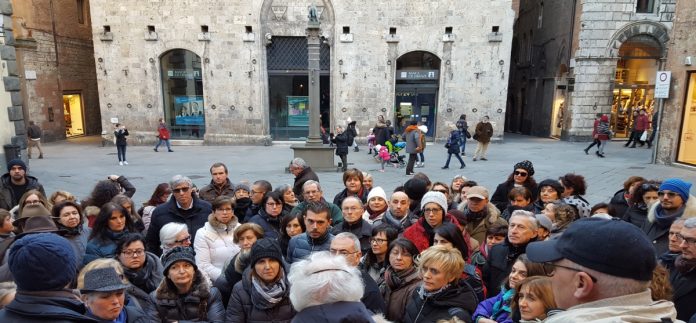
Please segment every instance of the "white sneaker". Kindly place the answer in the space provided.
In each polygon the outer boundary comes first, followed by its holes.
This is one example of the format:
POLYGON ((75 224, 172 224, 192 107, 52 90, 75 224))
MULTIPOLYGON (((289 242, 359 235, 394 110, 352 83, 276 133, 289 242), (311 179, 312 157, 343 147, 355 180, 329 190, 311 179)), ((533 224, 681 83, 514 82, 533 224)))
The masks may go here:
POLYGON ((119 165, 122 166, 124 165, 124 163, 120 161, 119 160, 119 165))
POLYGON ((128 162, 127 161, 123 161, 124 166, 125 165, 128 165, 128 162))

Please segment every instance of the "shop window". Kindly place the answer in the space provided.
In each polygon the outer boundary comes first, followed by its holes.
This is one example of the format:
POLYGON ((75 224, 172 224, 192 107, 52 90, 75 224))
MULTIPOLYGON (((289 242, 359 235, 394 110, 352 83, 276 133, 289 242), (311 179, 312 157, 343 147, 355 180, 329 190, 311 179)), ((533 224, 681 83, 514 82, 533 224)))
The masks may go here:
POLYGON ((684 105, 684 110, 678 149, 677 160, 679 162, 696 166, 696 144, 696 73, 689 73, 688 82, 688 90, 684 105))
POLYGON ((654 13, 655 9, 656 0, 637 0, 636 3, 636 13, 654 13))
POLYGON ((171 130, 172 138, 185 139, 203 139, 205 132, 205 106, 203 94, 202 69, 201 57, 190 51, 181 49, 174 49, 161 56, 161 67, 162 87, 164 102, 164 116, 171 130))

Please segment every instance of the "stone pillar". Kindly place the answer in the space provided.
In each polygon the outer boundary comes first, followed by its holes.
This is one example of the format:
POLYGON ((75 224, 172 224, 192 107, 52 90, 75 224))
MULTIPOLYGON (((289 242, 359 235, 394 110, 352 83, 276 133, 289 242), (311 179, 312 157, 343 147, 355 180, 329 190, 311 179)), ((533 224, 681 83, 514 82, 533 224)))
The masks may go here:
MULTIPOLYGON (((0 126, 13 128, 9 143, 20 146, 22 150, 26 149, 26 139, 25 122, 19 74, 16 59, 15 41, 11 17, 13 12, 11 0, 0 0, 0 16, 3 35, 0 35, 3 39, 0 42, 0 60, 7 66, 7 74, 3 73, 2 80, 4 85, 3 90, 9 93, 11 102, 6 105, 8 116, 9 124, 0 126)), ((24 152, 22 153, 21 158, 27 162, 24 152)), ((4 151, 0 151, 0 155, 4 155, 4 151)), ((7 143, 3 138, 3 143, 7 143)))
POLYGON ((320 52, 321 39, 320 34, 321 31, 319 22, 310 20, 306 29, 308 49, 308 73, 309 85, 308 83, 310 121, 308 137, 306 143, 309 146, 321 146, 322 142, 320 132, 320 52))

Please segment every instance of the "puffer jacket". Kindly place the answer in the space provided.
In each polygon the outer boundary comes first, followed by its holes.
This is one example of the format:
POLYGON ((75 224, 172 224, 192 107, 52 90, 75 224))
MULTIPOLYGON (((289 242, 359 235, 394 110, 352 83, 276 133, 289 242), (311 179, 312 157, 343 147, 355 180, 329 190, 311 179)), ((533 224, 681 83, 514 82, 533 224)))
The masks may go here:
POLYGON ((195 257, 198 268, 214 282, 220 275, 223 267, 226 261, 238 253, 240 250, 239 246, 233 242, 234 234, 234 230, 240 225, 235 218, 228 224, 223 224, 216 220, 213 214, 208 216, 208 221, 202 228, 197 231, 193 246, 196 253, 195 257))
POLYGON ((449 137, 447 143, 449 146, 447 149, 448 154, 459 154, 460 152, 461 141, 463 140, 461 133, 459 130, 452 130, 449 135, 449 137))
MULTIPOLYGON (((657 202, 652 205, 648 211, 647 219, 641 228, 648 238, 652 242, 656 252, 656 255, 661 255, 667 252, 669 248, 668 247, 669 229, 670 225, 664 226, 659 225, 656 221, 656 210, 661 207, 661 203, 657 202)), ((685 219, 696 217, 696 196, 690 195, 684 206, 683 212, 681 217, 685 219)))
POLYGON ((348 232, 352 233, 356 235, 360 241, 361 250, 364 255, 371 247, 370 240, 372 236, 372 226, 365 219, 361 219, 354 224, 350 224, 345 221, 339 225, 332 228, 331 232, 333 235, 337 235, 343 232, 348 232))
POLYGON ((179 295, 176 289, 168 278, 164 279, 158 288, 154 291, 150 295, 156 305, 159 317, 162 322, 178 321, 181 322, 187 321, 200 322, 216 322, 220 323, 224 322, 225 311, 222 301, 220 293, 215 287, 210 287, 207 280, 199 270, 196 270, 192 287, 190 291, 185 295, 179 295))
POLYGON ((313 253, 321 251, 329 251, 331 242, 335 236, 328 231, 322 237, 315 239, 311 238, 306 232, 291 238, 291 239, 288 245, 287 258, 287 262, 290 264, 305 258, 313 253))
POLYGON ((252 282, 252 269, 248 268, 245 272, 241 281, 234 286, 226 312, 225 318, 225 322, 235 322, 258 323, 272 322, 283 323, 290 322, 296 313, 289 299, 289 284, 282 268, 280 273, 285 281, 286 285, 283 298, 280 302, 269 308, 263 308, 260 299, 261 295, 251 292, 254 288, 252 282))
POLYGON ((396 274, 390 266, 385 273, 385 279, 380 283, 379 287, 387 306, 386 317, 389 320, 397 322, 402 321, 407 305, 410 300, 414 290, 419 287, 422 280, 417 269, 413 267, 413 271, 409 274, 399 279, 389 280, 387 278, 396 274))
POLYGON ((220 196, 234 197, 234 187, 228 178, 225 184, 221 187, 217 187, 212 180, 209 184, 200 189, 198 195, 201 199, 206 201, 212 204, 215 199, 220 196))
MULTIPOLYGON (((472 238, 476 240, 481 244, 485 244, 485 236, 488 228, 494 225, 508 225, 507 221, 500 216, 500 212, 490 201, 487 205, 488 209, 488 213, 487 217, 477 224, 473 223, 467 223, 465 227, 466 230, 472 238)), ((458 207, 458 209, 466 214, 467 212, 467 201, 463 201, 458 207)))
MULTIPOLYGON (((17 205, 21 196, 14 196, 14 192, 11 185, 11 178, 8 172, 0 177, 0 208, 7 210, 11 210, 15 205, 17 205), (13 202, 17 200, 17 203, 13 202)), ((41 192, 46 197, 45 191, 43 187, 39 182, 37 178, 29 175, 25 175, 26 181, 27 181, 26 185, 25 192, 29 190, 35 189, 41 192)))
MULTIPOLYGON (((494 312, 494 307, 496 303, 503 301, 503 296, 505 292, 500 291, 502 292, 493 297, 484 300, 480 302, 471 318, 476 321, 480 317, 489 319, 493 316, 494 312)), ((496 313, 495 321, 502 323, 512 323, 511 312, 504 309, 504 306, 501 306, 498 313, 496 313)), ((507 306, 511 306, 508 303, 507 306)))
POLYGON ((434 323, 441 319, 448 320, 455 316, 466 322, 471 322, 471 316, 475 309, 478 303, 476 296, 470 286, 461 280, 452 285, 448 288, 432 296, 421 298, 419 291, 420 287, 414 290, 405 312, 403 320, 404 323, 434 323))
POLYGON ((267 238, 275 239, 277 240, 280 235, 280 219, 283 214, 279 214, 276 218, 272 217, 262 208, 260 208, 257 214, 252 217, 248 220, 248 223, 256 223, 264 229, 264 237, 267 238))
POLYGON ((86 315, 86 308, 78 296, 67 291, 40 292, 40 296, 35 293, 29 294, 18 291, 13 301, 0 311, 0 322, 16 322, 29 323, 40 322, 63 323, 95 323, 99 321, 86 315))
MULTIPOLYGON (((434 232, 432 233, 432 237, 428 235, 428 231, 432 231, 434 229, 426 230, 426 225, 428 225, 423 216, 417 222, 407 228, 404 232, 403 237, 413 242, 417 249, 421 252, 428 248, 432 245, 432 239, 434 236, 434 232)), ((459 225, 459 222, 452 216, 446 213, 443 219, 443 223, 450 222, 456 225, 459 225)))
POLYGON ((336 145, 334 146, 336 147, 335 154, 339 156, 348 154, 348 136, 346 132, 342 133, 338 134, 331 138, 331 142, 336 145))
POLYGON ((89 240, 86 246, 86 251, 83 260, 83 266, 96 259, 103 258, 114 258, 117 246, 117 242, 128 234, 128 229, 118 233, 115 233, 107 229, 106 236, 102 238, 96 237, 89 240))

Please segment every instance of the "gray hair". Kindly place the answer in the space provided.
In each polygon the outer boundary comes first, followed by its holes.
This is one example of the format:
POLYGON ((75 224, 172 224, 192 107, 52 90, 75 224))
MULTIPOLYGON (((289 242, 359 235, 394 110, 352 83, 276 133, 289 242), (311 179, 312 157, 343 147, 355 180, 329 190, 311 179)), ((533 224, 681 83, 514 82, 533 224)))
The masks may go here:
POLYGON ((362 172, 363 176, 363 179, 373 179, 373 178, 372 174, 366 172, 362 172))
POLYGON ((638 293, 644 291, 650 287, 650 281, 641 281, 629 278, 620 277, 614 276, 591 269, 566 259, 568 261, 574 264, 576 268, 593 276, 597 281, 594 286, 597 286, 598 299, 610 298, 627 295, 638 293))
POLYGON ((308 166, 305 160, 301 158, 297 157, 299 158, 294 158, 291 162, 291 166, 293 166, 298 167, 303 169, 308 167, 308 166))
POLYGON ((346 200, 354 200, 358 202, 361 208, 364 208, 364 204, 361 199, 355 196, 349 196, 345 198, 344 199, 342 202, 340 207, 342 207, 346 200))
POLYGON ((161 243, 160 247, 163 251, 163 255, 165 250, 172 249, 168 246, 172 244, 176 241, 176 235, 184 231, 188 231, 188 228, 186 224, 174 222, 171 222, 164 225, 160 230, 159 235, 161 243))
POLYGON ((684 221, 684 227, 690 229, 692 229, 696 228, 696 218, 689 218, 684 221))
POLYGON ((327 251, 313 253, 306 259, 293 263, 287 278, 291 285, 289 297, 294 308, 299 312, 308 307, 313 306, 344 301, 349 302, 359 302, 364 292, 364 287, 361 275, 358 269, 347 264, 345 257, 330 255, 327 251))
POLYGON ((316 185, 318 190, 321 192, 322 191, 321 186, 319 182, 314 180, 307 180, 302 186, 302 191, 304 192, 307 186, 308 187, 310 185, 316 185))
POLYGON ((170 187, 173 189, 178 185, 183 184, 181 183, 186 183, 190 188, 194 186, 191 179, 185 176, 181 175, 176 175, 174 176, 173 176, 169 183, 170 187))
POLYGON ((334 237, 334 240, 339 239, 349 239, 353 242, 355 249, 354 249, 357 253, 357 251, 361 251, 361 246, 359 238, 354 234, 350 232, 341 232, 334 237))
POLYGON ((294 189, 293 188, 291 185, 287 184, 282 184, 278 186, 277 186, 274 191, 282 195, 283 194, 287 191, 290 190, 294 189))
POLYGON ((518 216, 526 218, 530 223, 532 227, 531 229, 533 230, 537 230, 539 226, 539 225, 538 221, 533 213, 528 211, 522 210, 517 210, 513 211, 510 217, 511 220, 513 216, 518 216))

